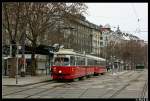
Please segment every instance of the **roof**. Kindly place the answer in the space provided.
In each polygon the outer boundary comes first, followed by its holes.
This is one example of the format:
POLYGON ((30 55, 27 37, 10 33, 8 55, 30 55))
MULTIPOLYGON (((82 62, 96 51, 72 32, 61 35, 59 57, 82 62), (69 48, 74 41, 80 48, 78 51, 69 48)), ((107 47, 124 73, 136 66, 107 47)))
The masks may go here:
POLYGON ((125 36, 122 37, 126 40, 130 40, 130 38, 125 36))
POLYGON ((89 58, 91 58, 102 61, 106 61, 104 60, 106 59, 98 57, 90 55, 85 55, 89 58))
MULTIPOLYGON (((57 54, 61 54, 72 55, 76 55, 85 56, 84 54, 80 54, 73 51, 73 49, 60 49, 59 52, 54 53, 57 54)), ((96 60, 105 61, 105 59, 103 58, 98 57, 90 55, 88 55, 86 54, 87 59, 88 58, 91 58, 96 60)))
POLYGON ((59 51, 54 54, 68 54, 73 55, 78 54, 72 50, 74 49, 60 49, 59 51))

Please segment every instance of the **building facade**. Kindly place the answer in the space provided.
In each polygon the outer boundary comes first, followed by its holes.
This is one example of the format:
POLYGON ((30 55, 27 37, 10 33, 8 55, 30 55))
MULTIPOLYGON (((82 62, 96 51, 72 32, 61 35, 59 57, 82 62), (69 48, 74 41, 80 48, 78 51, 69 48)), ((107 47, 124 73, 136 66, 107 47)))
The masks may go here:
POLYGON ((107 25, 106 27, 106 25, 104 26, 101 25, 100 27, 101 35, 100 40, 100 44, 101 48, 106 47, 108 43, 108 41, 112 40, 111 39, 112 34, 111 36, 112 32, 110 26, 107 25))
POLYGON ((99 30, 99 26, 93 24, 92 37, 92 53, 97 56, 100 56, 101 51, 100 48, 101 48, 100 45, 101 31, 99 30))
MULTIPOLYGON (((91 23, 88 21, 82 16, 78 18, 68 19, 67 18, 67 22, 64 22, 64 26, 62 27, 61 28, 61 32, 62 32, 64 36, 64 40, 61 44, 65 45, 64 46, 64 48, 69 49, 74 49, 76 51, 80 52, 84 52, 88 54, 92 54, 98 56, 100 55, 100 37, 101 33, 99 29, 99 26, 95 25, 96 24, 91 23)), ((58 43, 60 44, 59 41, 58 43)))

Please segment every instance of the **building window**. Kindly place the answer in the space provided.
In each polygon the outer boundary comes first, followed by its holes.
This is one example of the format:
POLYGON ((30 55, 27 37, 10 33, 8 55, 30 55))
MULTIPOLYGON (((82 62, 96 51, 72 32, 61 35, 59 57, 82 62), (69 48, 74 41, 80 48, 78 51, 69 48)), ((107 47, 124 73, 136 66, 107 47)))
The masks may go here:
POLYGON ((103 42, 100 42, 100 45, 103 45, 103 42))
POLYGON ((100 40, 103 40, 103 37, 100 37, 100 40))
POLYGON ((108 40, 106 36, 106 42, 108 40))
POLYGON ((102 33, 100 33, 100 36, 102 36, 102 33))

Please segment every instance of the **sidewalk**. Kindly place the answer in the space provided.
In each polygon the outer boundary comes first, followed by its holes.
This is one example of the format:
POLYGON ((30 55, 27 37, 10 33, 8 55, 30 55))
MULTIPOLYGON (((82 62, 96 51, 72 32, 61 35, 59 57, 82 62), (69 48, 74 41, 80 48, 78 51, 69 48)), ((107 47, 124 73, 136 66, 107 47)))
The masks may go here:
POLYGON ((109 75, 121 75, 128 72, 127 70, 123 70, 125 71, 117 72, 112 74, 112 70, 110 73, 109 71, 109 75))
POLYGON ((5 86, 25 86, 34 84, 43 82, 50 81, 52 80, 50 75, 43 75, 33 76, 25 75, 27 76, 23 77, 18 76, 18 84, 16 84, 16 78, 11 78, 4 76, 2 76, 2 85, 5 86))

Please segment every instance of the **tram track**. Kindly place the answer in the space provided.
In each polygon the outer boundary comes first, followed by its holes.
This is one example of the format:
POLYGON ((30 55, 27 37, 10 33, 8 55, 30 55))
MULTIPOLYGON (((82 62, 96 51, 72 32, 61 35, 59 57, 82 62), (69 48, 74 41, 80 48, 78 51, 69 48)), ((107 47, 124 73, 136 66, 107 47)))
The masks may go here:
MULTIPOLYGON (((3 96, 8 96, 8 95, 14 94, 14 93, 20 93, 20 92, 23 92, 28 90, 35 89, 39 87, 46 86, 46 85, 54 84, 54 83, 60 83, 59 81, 50 81, 49 83, 47 80, 46 82, 38 83, 39 84, 27 85, 27 86, 25 86, 25 89, 20 89, 19 91, 18 88, 17 89, 14 89, 12 90, 14 92, 3 94, 3 96), (16 91, 15 91, 16 90, 16 91)), ((60 85, 54 85, 53 88, 62 87, 66 85, 72 85, 73 84, 73 82, 60 82, 65 84, 60 84, 60 85)), ((49 90, 49 89, 46 89, 46 90, 42 91, 43 92, 49 90)), ((27 97, 30 97, 30 96, 27 96, 27 97)), ((24 87, 21 87, 24 88, 24 87)), ((41 93, 41 92, 38 92, 41 93)), ((30 95, 33 96, 33 95, 30 95)), ((52 89, 52 88, 51 89, 52 89)), ((35 95, 35 94, 34 95, 35 95)))
MULTIPOLYGON (((125 79, 126 78, 131 77, 132 79, 131 75, 132 76, 135 74, 128 72, 127 73, 123 73, 119 75, 114 75, 116 76, 112 77, 111 78, 119 80, 121 80, 121 81, 125 79), (121 78, 120 79, 120 77, 121 77, 121 78)), ((102 86, 105 82, 107 84, 108 83, 115 83, 115 81, 114 80, 110 81, 112 80, 106 80, 106 81, 104 79, 100 78, 103 80, 105 81, 103 81, 100 83, 95 85, 99 85, 102 84, 102 86)), ((117 89, 117 93, 116 91, 114 95, 112 95, 112 97, 116 95, 124 89, 129 85, 129 83, 125 85, 118 90, 117 89)), ((104 96, 106 94, 112 91, 110 90, 107 91, 103 94, 99 96, 100 98, 104 96)), ((79 98, 86 93, 87 90, 85 90, 79 97, 79 98)), ((140 76, 140 74, 137 78, 136 76, 136 79, 140 76)), ((109 75, 108 78, 110 79, 109 75)), ((106 79, 106 77, 104 78, 106 79)))
MULTIPOLYGON (((44 89, 43 87, 43 90, 39 92, 32 94, 29 95, 24 98, 28 98, 35 95, 39 94, 43 92, 45 92, 49 90, 52 90, 58 87, 62 87, 66 85, 71 85, 74 83, 72 82, 62 82, 54 81, 50 81, 52 82, 48 82, 43 84, 43 83, 39 85, 38 83, 38 86, 33 87, 29 86, 28 88, 21 90, 13 92, 6 94, 2 95, 5 96, 6 96, 16 93, 16 94, 19 93, 33 89, 31 90, 33 90, 40 87, 53 84, 55 85, 54 86, 50 88, 46 88, 44 89), (54 84, 56 83, 62 83, 64 84, 56 85, 54 84)), ((35 85, 37 85, 36 83, 35 85)), ((33 84, 32 86, 34 86, 33 84)))
MULTIPOLYGON (((10 95, 15 93, 19 93, 20 92, 26 91, 31 89, 35 89, 41 86, 45 86, 46 85, 55 83, 56 81, 46 82, 46 83, 44 82, 44 84, 42 83, 42 84, 40 83, 41 85, 38 84, 35 84, 31 86, 31 85, 26 86, 26 89, 23 89, 23 90, 22 89, 18 91, 12 92, 11 93, 8 93, 3 95, 4 96, 10 95), (35 85, 38 85, 39 86, 31 87, 35 85), (29 87, 28 86, 29 86, 29 87), (28 88, 27 88, 28 87, 28 88)), ((17 90, 17 89, 16 90, 17 90)))
MULTIPOLYGON (((69 85, 70 86, 74 85, 74 82, 63 82, 64 84, 58 85, 56 85, 49 89, 49 88, 46 89, 36 93, 26 96, 25 98, 30 98, 32 96, 40 94, 47 91, 55 89, 59 87, 63 87, 69 85)), ((62 83, 62 82, 61 82, 61 83, 62 83)))
MULTIPOLYGON (((51 91, 59 87, 62 87, 66 85, 70 85, 74 82, 68 83, 65 82, 64 84, 53 86, 53 88, 48 89, 50 88, 48 88, 39 92, 26 96, 25 98, 29 98, 33 96, 35 96, 44 92, 46 92, 50 90, 51 90, 51 91)), ((56 91, 57 90, 55 90, 55 91, 56 91)))
POLYGON ((120 92, 124 90, 126 87, 130 85, 130 83, 138 79, 142 74, 140 74, 133 79, 129 80, 127 84, 126 84, 118 90, 113 93, 109 98, 113 98, 120 94, 120 92))
MULTIPOLYGON (((4 96, 11 95, 11 94, 23 92, 28 90, 35 89, 39 87, 40 87, 52 84, 57 83, 62 83, 64 84, 56 85, 55 85, 49 89, 49 88, 44 89, 41 91, 27 96, 24 98, 30 98, 31 97, 39 94, 47 91, 50 90, 56 89, 58 87, 64 87, 68 85, 71 86, 75 85, 73 84, 77 82, 63 82, 51 81, 52 82, 45 83, 34 87, 30 87, 26 89, 18 91, 11 93, 3 95, 4 96)), ((81 82, 79 81, 81 80, 77 81, 78 82, 81 82)))
POLYGON ((145 98, 146 96, 146 92, 148 88, 148 80, 146 80, 146 81, 143 88, 141 93, 140 98, 145 98))

